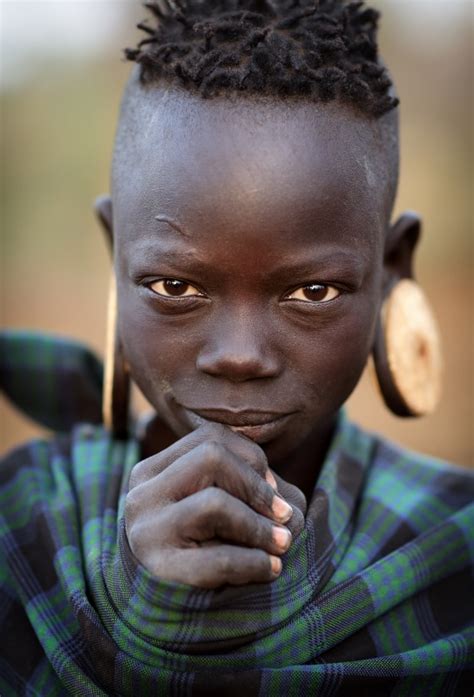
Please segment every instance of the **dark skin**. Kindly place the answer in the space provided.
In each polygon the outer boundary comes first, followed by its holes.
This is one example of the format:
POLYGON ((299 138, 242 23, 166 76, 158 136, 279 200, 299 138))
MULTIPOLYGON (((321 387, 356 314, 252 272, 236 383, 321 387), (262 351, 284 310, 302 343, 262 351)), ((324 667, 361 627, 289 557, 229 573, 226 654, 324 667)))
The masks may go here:
POLYGON ((136 559, 157 576, 206 588, 273 580, 281 572, 281 558, 298 529, 333 434, 337 412, 357 384, 373 345, 381 303, 390 286, 400 277, 411 275, 411 261, 419 230, 419 218, 407 214, 390 227, 390 185, 381 124, 340 105, 317 106, 306 102, 203 100, 174 88, 135 89, 136 112, 129 124, 130 138, 115 161, 112 200, 103 197, 98 204, 100 217, 112 234, 118 290, 120 339, 134 380, 159 414, 143 443, 143 459, 132 472, 126 510, 127 535, 136 559))

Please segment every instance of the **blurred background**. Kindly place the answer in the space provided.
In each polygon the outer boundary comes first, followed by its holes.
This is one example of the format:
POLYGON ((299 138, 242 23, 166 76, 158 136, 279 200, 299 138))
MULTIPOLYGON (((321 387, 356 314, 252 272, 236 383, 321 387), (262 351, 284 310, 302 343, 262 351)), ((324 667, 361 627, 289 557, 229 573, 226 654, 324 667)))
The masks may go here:
MULTIPOLYGON (((53 1, 0 0, 1 61, 0 65, 1 129, 0 173, 1 237, 1 318, 2 326, 39 329, 82 339, 103 355, 109 260, 104 241, 91 211, 95 195, 108 190, 108 173, 120 95, 131 66, 121 59, 121 48, 134 45, 140 34, 134 26, 145 14, 138 2, 57 0, 53 1)), ((424 216, 424 234, 416 272, 435 308, 445 342, 445 388, 441 406, 435 415, 419 420, 398 420, 383 407, 368 375, 364 377, 349 403, 349 414, 360 423, 406 445, 466 465, 473 465, 473 318, 472 103, 472 26, 473 0, 372 0, 371 4, 383 13, 380 42, 382 53, 395 78, 401 98, 401 182, 396 210, 415 209, 424 216)), ((0 400, 0 452, 42 432, 5 402, 0 400)))

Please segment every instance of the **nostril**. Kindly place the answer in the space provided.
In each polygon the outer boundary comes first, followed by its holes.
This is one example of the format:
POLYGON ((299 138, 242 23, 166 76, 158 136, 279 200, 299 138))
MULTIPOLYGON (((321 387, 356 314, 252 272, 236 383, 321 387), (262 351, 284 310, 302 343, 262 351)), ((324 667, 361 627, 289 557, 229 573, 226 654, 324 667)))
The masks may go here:
POLYGON ((212 376, 226 379, 231 381, 238 382, 254 379, 273 377, 279 373, 279 368, 278 363, 274 357, 268 354, 263 354, 243 355, 243 353, 232 352, 220 350, 202 352, 198 357, 196 363, 198 370, 212 376))

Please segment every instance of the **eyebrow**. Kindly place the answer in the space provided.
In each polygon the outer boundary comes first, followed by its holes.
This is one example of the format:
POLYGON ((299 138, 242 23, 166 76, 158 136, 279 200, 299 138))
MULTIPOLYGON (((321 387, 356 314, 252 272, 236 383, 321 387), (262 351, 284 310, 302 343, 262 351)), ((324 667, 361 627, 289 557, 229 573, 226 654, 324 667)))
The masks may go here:
POLYGON ((165 214, 159 214, 155 216, 155 220, 167 223, 172 228, 184 237, 188 238, 191 236, 190 233, 181 226, 172 218, 165 214))
MULTIPOLYGON (((296 274, 301 275, 317 275, 323 272, 331 274, 343 274, 353 277, 362 277, 364 273, 364 259, 354 254, 339 250, 312 256, 305 255, 304 259, 293 259, 284 261, 269 273, 268 277, 270 281, 286 279, 290 278, 296 274)), ((158 247, 154 244, 146 244, 135 247, 136 253, 134 264, 141 265, 160 263, 164 263, 180 267, 190 272, 198 268, 211 270, 218 273, 218 268, 206 258, 202 258, 196 248, 186 250, 176 249, 173 244, 169 247, 166 243, 164 247, 158 247)))
POLYGON ((331 251, 330 253, 318 252, 319 250, 313 255, 305 255, 304 259, 300 258, 292 259, 282 263, 277 269, 270 273, 270 277, 290 278, 293 274, 304 275, 319 274, 321 273, 355 275, 362 276, 364 272, 364 259, 354 254, 341 251, 331 251))

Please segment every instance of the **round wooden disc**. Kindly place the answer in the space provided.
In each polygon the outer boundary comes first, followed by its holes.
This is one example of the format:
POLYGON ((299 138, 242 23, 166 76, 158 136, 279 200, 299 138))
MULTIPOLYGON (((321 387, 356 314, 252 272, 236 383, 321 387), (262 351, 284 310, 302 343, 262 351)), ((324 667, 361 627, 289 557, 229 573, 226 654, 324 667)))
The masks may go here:
POLYGON ((442 356, 440 336, 436 321, 426 297, 418 284, 410 279, 403 279, 395 285, 382 309, 382 322, 384 334, 387 364, 396 390, 409 415, 422 415, 432 413, 438 404, 441 396, 442 372, 442 356))

